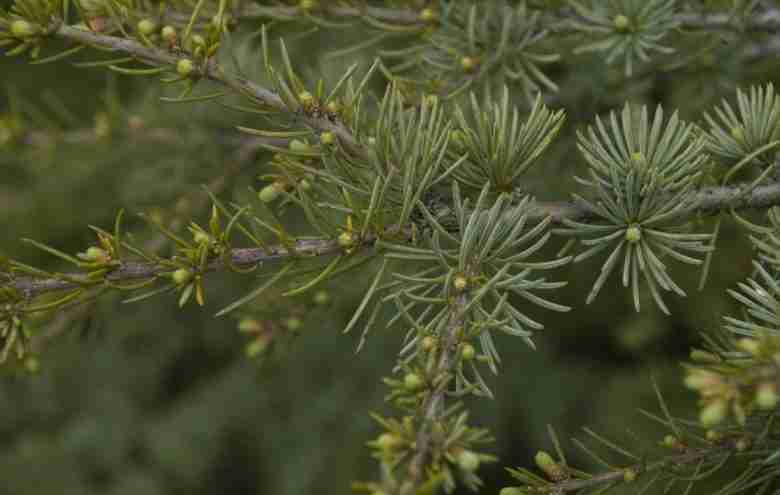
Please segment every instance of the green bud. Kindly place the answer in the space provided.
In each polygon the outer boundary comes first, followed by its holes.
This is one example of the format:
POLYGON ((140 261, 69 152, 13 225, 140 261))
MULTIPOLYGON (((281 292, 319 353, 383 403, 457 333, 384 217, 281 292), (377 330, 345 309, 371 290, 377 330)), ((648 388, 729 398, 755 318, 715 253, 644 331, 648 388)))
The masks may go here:
POLYGON ((461 351, 461 355, 463 359, 468 361, 473 360, 476 354, 476 351, 473 345, 467 343, 465 344, 464 344, 461 351))
POLYGON ((191 36, 191 42, 194 47, 203 47, 207 44, 205 40, 202 36, 198 34, 195 34, 191 36))
POLYGON ((240 320, 238 326, 238 330, 243 333, 255 333, 259 332, 262 328, 260 324, 256 319, 252 318, 244 318, 240 320))
POLYGON ((664 447, 676 449, 682 444, 680 442, 675 436, 671 435, 666 435, 663 440, 662 443, 664 447))
POLYGON ((327 111, 333 114, 338 114, 341 110, 341 105, 338 101, 334 100, 331 101, 326 104, 327 111))
POLYGON ((314 298, 314 303, 318 305, 323 305, 327 304, 330 300, 330 296, 327 291, 323 290, 320 290, 315 293, 314 298))
POLYGON ((187 59, 180 59, 177 63, 176 69, 178 74, 182 76, 187 77, 193 72, 194 68, 194 64, 191 60, 187 59))
POLYGON ((355 245, 355 238, 353 234, 349 232, 345 231, 340 234, 338 238, 338 243, 341 247, 345 248, 349 248, 355 245))
POLYGON ((85 258, 89 261, 104 261, 108 259, 108 253, 104 249, 94 246, 90 246, 84 254, 84 258, 85 258))
POLYGON ((623 471, 623 478, 624 482, 632 482, 636 480, 638 475, 636 471, 633 469, 628 468, 623 471))
POLYGON ((318 2, 315 0, 301 0, 298 7, 304 11, 309 11, 314 9, 318 6, 318 2))
POLYGON ((177 33, 175 27, 167 25, 162 28, 161 33, 161 38, 170 43, 174 43, 177 39, 177 33))
POLYGON ((777 407, 779 399, 775 384, 770 382, 765 382, 758 385, 756 393, 756 403, 759 408, 763 410, 771 410, 777 407))
POLYGON ((397 435, 392 433, 383 433, 377 438, 376 443, 379 448, 385 452, 393 450, 401 446, 403 442, 401 438, 397 435))
POLYGON ((613 23, 616 29, 617 30, 622 32, 627 31, 630 26, 630 20, 626 15, 620 14, 615 16, 613 23))
POLYGON ((625 237, 628 242, 633 243, 640 242, 642 234, 641 233, 641 228, 636 224, 631 224, 627 229, 625 233, 625 237))
POLYGON ((407 373, 404 378, 404 387, 409 391, 416 391, 424 386, 424 382, 422 378, 418 374, 414 373, 407 373))
POLYGON ((292 331, 296 331, 302 328, 303 324, 302 320, 300 318, 296 317, 290 317, 285 320, 285 325, 288 329, 292 331))
POLYGON ((193 239, 196 244, 203 244, 210 243, 211 241, 211 237, 207 234, 204 232, 200 231, 196 231, 194 235, 193 234, 193 239))
POLYGON ((137 27, 139 33, 145 36, 148 36, 152 34, 156 31, 157 27, 156 23, 149 19, 144 19, 138 22, 137 27))
POLYGON ((741 438, 735 443, 735 447, 738 452, 744 452, 750 448, 752 444, 752 443, 749 438, 743 438, 745 437, 741 438))
POLYGON ((284 185, 279 182, 275 182, 262 188, 258 194, 258 198, 265 203, 269 203, 275 200, 281 193, 284 189, 284 185))
POLYGON ((435 22, 438 18, 436 11, 430 8, 424 8, 420 13, 419 18, 424 22, 435 22))
POLYGON ((479 456, 475 453, 471 451, 467 450, 462 450, 457 456, 457 461, 458 465, 462 470, 470 472, 474 472, 479 468, 480 464, 480 460, 479 456))
POLYGON ((245 351, 247 357, 253 358, 264 352, 268 346, 268 340, 259 338, 253 340, 246 346, 245 351))
POLYGON ((298 139, 294 139, 290 141, 288 146, 289 150, 295 152, 306 152, 310 151, 310 146, 306 143, 298 139))
POLYGON ((436 340, 434 337, 430 336, 426 336, 422 339, 421 344, 421 346, 423 350, 428 351, 432 350, 436 345, 436 340))
POLYGON ((740 338, 736 343, 737 347, 741 350, 746 352, 754 356, 759 355, 761 346, 760 347, 760 342, 756 339, 750 338, 744 337, 746 338, 740 338))
POLYGON ((500 490, 499 495, 526 495, 527 493, 524 488, 518 487, 505 487, 500 490))
POLYGON ((701 410, 699 418, 702 425, 706 428, 717 425, 725 420, 728 408, 728 401, 721 399, 716 399, 710 403, 701 410))
POLYGON ((328 146, 333 145, 336 141, 336 137, 334 133, 327 131, 323 132, 320 136, 320 141, 323 145, 328 146))
POLYGON ((734 126, 730 131, 731 136, 737 141, 740 142, 744 142, 745 138, 744 131, 742 127, 743 126, 734 126))
POLYGON ((180 286, 185 284, 191 280, 193 275, 191 271, 184 268, 180 268, 173 272, 172 279, 176 285, 180 285, 180 286))
POLYGON ((456 275, 453 280, 453 286, 456 290, 460 292, 465 290, 468 286, 468 280, 465 276, 461 275, 456 275))
POLYGON ((311 93, 307 91, 302 92, 298 94, 298 99, 301 105, 305 107, 308 107, 312 105, 314 101, 314 97, 311 93))
POLYGON ((541 470, 552 480, 557 481, 565 478, 565 473, 562 467, 545 451, 539 451, 535 456, 535 462, 539 468, 541 470))
POLYGON ((710 352, 705 351, 697 349, 693 349, 690 354, 690 359, 695 362, 699 363, 708 364, 716 364, 721 362, 721 358, 717 355, 710 352))
POLYGON ((460 59, 460 64, 462 69, 466 72, 471 72, 475 70, 479 64, 479 60, 475 57, 465 56, 460 59))
POLYGON ((24 38, 34 36, 38 31, 34 25, 24 20, 16 20, 11 23, 10 28, 11 35, 17 38, 24 38))

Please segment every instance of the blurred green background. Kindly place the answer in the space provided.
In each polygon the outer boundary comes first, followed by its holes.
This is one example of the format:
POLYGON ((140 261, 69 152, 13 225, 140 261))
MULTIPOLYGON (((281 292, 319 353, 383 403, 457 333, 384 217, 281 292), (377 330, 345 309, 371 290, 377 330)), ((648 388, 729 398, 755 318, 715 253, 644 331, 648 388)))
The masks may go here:
MULTIPOLYGON (((360 333, 340 334, 370 280, 367 274, 353 274, 327 287, 331 301, 319 306, 307 295, 285 301, 269 296, 254 306, 257 317, 283 328, 293 316, 303 322, 296 338, 286 338, 263 360, 246 359, 247 337, 238 332, 236 318, 214 318, 214 313, 259 283, 252 276, 221 275, 208 279, 206 308, 188 305, 180 311, 172 294, 129 305, 118 296, 108 297, 76 318, 42 322, 39 332, 57 332, 40 353, 40 371, 5 370, 0 381, 0 494, 278 494, 348 493, 351 481, 375 478, 376 466, 364 444, 378 434, 368 411, 385 411, 381 378, 389 374, 400 346, 399 331, 374 331, 360 354, 354 354, 360 333)), ((220 197, 225 201, 245 199, 269 156, 262 151, 237 158, 234 125, 261 125, 261 121, 211 103, 179 105, 160 104, 158 84, 152 79, 109 76, 100 69, 77 69, 66 63, 32 66, 20 59, 0 59, 0 78, 13 97, 1 99, 0 113, 11 111, 10 101, 24 117, 25 130, 39 138, 0 148, 0 252, 32 265, 57 269, 57 260, 19 241, 29 237, 74 254, 95 242, 88 224, 109 229, 119 208, 127 210, 127 226, 139 242, 155 242, 156 235, 134 214, 153 211, 167 220, 189 216, 204 225, 208 214, 201 186, 225 175, 220 197)), ((658 409, 650 379, 655 376, 675 414, 695 417, 695 396, 682 388, 680 362, 700 339, 698 332, 717 327, 722 315, 736 308, 724 291, 749 274, 749 245, 743 232, 726 221, 707 289, 697 292, 698 271, 674 266, 690 298, 665 297, 674 316, 665 317, 645 298, 642 313, 634 313, 628 294, 612 279, 593 305, 583 303, 604 258, 554 272, 552 278, 570 281, 553 299, 575 309, 563 315, 526 308, 547 326, 535 336, 536 352, 506 335, 498 338, 503 364, 500 375, 489 380, 497 399, 471 402, 474 424, 490 427, 497 440, 491 451, 501 462, 481 469, 487 484, 482 493, 494 493, 510 482, 503 466, 530 466, 536 449, 551 449, 545 425, 553 425, 561 437, 582 436, 580 429, 587 426, 625 445, 636 445, 627 428, 650 443, 660 440, 663 431, 636 412, 637 408, 658 409)), ((695 43, 678 45, 689 59, 678 67, 645 71, 628 80, 597 57, 573 56, 563 47, 564 61, 552 67, 549 75, 562 86, 552 105, 567 109, 568 119, 563 134, 535 167, 527 188, 542 199, 565 198, 584 166, 574 146, 574 132, 627 100, 678 109, 684 118, 696 120, 724 96, 733 101, 735 87, 775 80, 780 66, 775 60, 741 63, 732 44, 706 56, 695 56, 695 43)), ((330 60, 313 47, 342 47, 361 39, 361 32, 312 35, 289 43, 293 61, 305 75, 335 81, 352 61, 371 62, 371 53, 330 60)), ((246 43, 237 52, 249 75, 262 82, 258 45, 246 43)), ((568 441, 571 465, 591 466, 568 441)), ((290 211, 284 218, 303 232, 302 217, 290 211)), ((381 94, 383 81, 375 77, 373 90, 381 94)), ((707 494, 707 484, 694 491, 707 494)))

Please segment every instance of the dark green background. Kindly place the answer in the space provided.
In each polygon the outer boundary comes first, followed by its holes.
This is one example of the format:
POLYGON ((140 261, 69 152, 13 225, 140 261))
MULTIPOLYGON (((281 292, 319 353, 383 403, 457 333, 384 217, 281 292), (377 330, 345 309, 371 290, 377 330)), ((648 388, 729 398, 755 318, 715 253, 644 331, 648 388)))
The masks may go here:
MULTIPOLYGON (((17 494, 282 494, 348 493, 350 481, 372 479, 378 471, 364 444, 379 434, 368 411, 384 411, 382 378, 392 368, 401 337, 398 331, 376 330, 360 354, 354 354, 359 334, 340 334, 370 280, 358 272, 329 287, 333 302, 324 308, 312 304, 308 295, 281 307, 275 299, 259 301, 258 309, 281 319, 299 310, 304 323, 301 335, 262 364, 244 357, 245 337, 237 332, 235 318, 213 318, 215 312, 256 284, 252 276, 222 275, 208 279, 206 308, 178 308, 171 294, 134 305, 121 304, 121 296, 104 298, 86 321, 78 321, 40 355, 41 371, 33 376, 11 368, 0 379, 0 493, 17 494)), ((698 340, 698 332, 717 327, 722 315, 736 308, 724 291, 749 274, 749 248, 744 233, 726 221, 707 290, 696 292, 697 271, 676 266, 674 271, 690 298, 665 297, 674 316, 665 317, 645 298, 641 314, 634 313, 629 296, 612 279, 594 304, 583 305, 603 259, 556 271, 552 277, 570 282, 554 299, 575 308, 563 315, 526 308, 547 326, 536 335, 537 352, 510 336, 497 338, 504 363, 499 376, 489 378, 496 400, 470 401, 474 424, 490 427, 498 439, 490 451, 500 457, 500 463, 481 469, 488 485, 481 493, 494 493, 510 482, 503 466, 530 465, 536 449, 552 449, 544 427, 551 423, 562 437, 578 436, 585 425, 626 445, 634 445, 626 427, 653 444, 665 433, 635 411, 640 407, 658 411, 650 379, 655 376, 676 414, 695 417, 695 395, 682 388, 679 363, 698 340)), ((214 104, 164 105, 148 92, 159 85, 152 79, 111 78, 99 69, 76 69, 65 63, 32 67, 19 58, 0 61, 1 82, 17 93, 29 123, 37 112, 49 116, 49 126, 64 123, 46 103, 45 93, 55 94, 78 120, 77 128, 91 128, 96 112, 106 111, 105 88, 113 87, 123 107, 114 120, 119 127, 129 115, 141 115, 150 126, 176 128, 183 138, 167 144, 141 144, 119 138, 78 145, 59 144, 44 150, 24 146, 0 151, 0 251, 29 264, 62 269, 54 259, 20 242, 26 236, 75 254, 95 241, 88 224, 109 229, 119 208, 128 210, 128 227, 141 242, 153 234, 134 214, 156 206, 170 213, 179 198, 219 175, 232 155, 228 141, 234 125, 261 125, 257 121, 214 104)), ((779 66, 772 61, 742 65, 727 46, 711 57, 694 57, 683 69, 650 71, 626 81, 618 68, 605 68, 597 57, 572 56, 564 46, 564 61, 551 68, 551 77, 562 85, 558 103, 569 115, 563 134, 529 174, 528 189, 543 199, 564 198, 584 166, 574 147, 573 132, 625 101, 664 105, 695 121, 723 96, 733 100, 734 87, 771 81, 779 66)), ((354 40, 342 34, 317 36, 290 44, 293 59, 306 76, 321 74, 333 82, 355 58, 327 60, 314 48, 344 46, 354 40)), ((221 196, 224 200, 242 198, 269 156, 260 153, 221 196)), ((239 53, 254 76, 262 63, 257 45, 239 53)), ((571 464, 590 466, 569 442, 571 464)), ((205 225, 208 212, 199 210, 193 219, 205 225)), ((291 224, 300 226, 300 218, 290 213, 291 224)), ((373 89, 381 94, 382 82, 377 78, 373 89)), ((680 45, 684 53, 692 53, 693 45, 680 45)))

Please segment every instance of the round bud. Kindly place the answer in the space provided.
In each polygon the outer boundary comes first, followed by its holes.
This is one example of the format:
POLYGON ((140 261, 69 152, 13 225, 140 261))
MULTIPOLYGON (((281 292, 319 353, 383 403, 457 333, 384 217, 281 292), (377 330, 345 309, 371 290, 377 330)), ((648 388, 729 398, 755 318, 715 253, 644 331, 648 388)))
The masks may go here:
POLYGON ((327 304, 330 300, 330 297, 327 291, 323 290, 320 290, 315 293, 314 298, 314 303, 318 305, 323 305, 327 304))
POLYGON ((274 183, 267 185, 260 190, 258 194, 259 200, 265 203, 269 203, 275 200, 280 195, 284 188, 282 184, 278 182, 274 182, 274 183))
POLYGON ((302 179, 298 182, 298 186, 301 190, 306 191, 310 190, 311 188, 311 183, 306 178, 302 179))
POLYGON ((623 471, 623 478, 624 482, 632 482, 636 480, 638 475, 636 471, 632 469, 628 468, 623 471))
POLYGON ((301 0, 299 4, 299 6, 302 10, 307 11, 313 10, 313 9, 317 7, 317 1, 315 0, 301 0))
POLYGON ((465 148, 465 139, 466 137, 463 131, 458 129, 450 130, 450 141, 458 148, 465 148))
POLYGON ((438 18, 436 11, 430 8, 426 8, 421 11, 419 16, 421 21, 426 22, 435 22, 438 18))
POLYGON ((635 152, 630 155, 632 160, 635 164, 639 165, 643 164, 645 162, 645 158, 642 152, 638 151, 635 152))
POLYGON ((551 480, 558 481, 565 478, 566 474, 562 466, 557 463, 549 454, 543 451, 538 451, 535 457, 535 461, 537 465, 551 480))
POLYGON ((258 338, 253 340, 246 346, 245 351, 247 358, 253 358, 264 352, 268 346, 268 341, 262 338, 258 338))
POLYGON ((139 33, 145 36, 148 36, 152 34, 156 31, 157 27, 155 22, 149 19, 144 19, 139 21, 137 25, 137 29, 139 33))
POLYGON ((205 46, 206 42, 204 38, 200 35, 199 34, 195 34, 191 36, 191 41, 193 46, 196 47, 201 47, 205 46))
POLYGON ((238 326, 238 330, 242 333, 255 333, 260 332, 262 328, 260 324, 256 319, 252 318, 244 318, 240 320, 238 326))
POLYGON ((690 359, 695 362, 707 364, 714 364, 722 362, 719 356, 710 352, 705 351, 698 349, 693 349, 690 354, 690 359))
POLYGON ((288 146, 289 150, 295 152, 306 152, 310 151, 310 146, 306 143, 298 139, 294 139, 290 141, 288 146))
POLYGON ((426 336, 422 339, 421 344, 421 346, 423 350, 428 351, 432 350, 435 346, 436 344, 436 340, 434 337, 430 336, 426 336))
POLYGON ((331 101, 326 104, 327 111, 333 114, 338 114, 341 110, 341 105, 338 101, 334 100, 331 101))
POLYGON ((320 141, 323 145, 328 146, 332 145, 336 142, 336 138, 335 134, 329 131, 325 131, 327 132, 323 132, 320 136, 320 141))
POLYGON ((298 94, 298 99, 301 105, 305 107, 309 107, 313 104, 314 100, 314 96, 309 92, 308 91, 304 91, 298 94))
POLYGON ((613 23, 616 30, 623 32, 628 30, 630 26, 630 21, 628 17, 622 14, 620 14, 615 16, 613 23))
POLYGON ((664 438, 662 443, 664 447, 671 448, 678 448, 680 444, 679 440, 674 436, 672 435, 666 435, 664 438))
POLYGON ((743 452, 747 450, 751 447, 751 442, 749 438, 741 438, 735 443, 735 447, 738 452, 743 452))
POLYGON ((17 38, 22 38, 34 36, 38 32, 35 26, 29 22, 22 20, 16 20, 11 23, 10 28, 11 35, 17 38))
POLYGON ((722 433, 714 430, 707 430, 706 435, 706 439, 711 442, 716 443, 717 443, 722 441, 724 437, 722 433))
POLYGON ((470 472, 476 471, 479 467, 480 463, 480 459, 478 455, 472 451, 466 450, 462 450, 457 456, 457 461, 458 465, 462 470, 470 472))
POLYGON ((376 144, 376 138, 372 136, 367 139, 367 144, 370 146, 375 146, 376 144))
POLYGON ((384 451, 390 451, 395 449, 401 446, 402 440, 398 435, 391 433, 383 433, 377 438, 376 443, 379 448, 384 451))
POLYGON ((167 25, 162 28, 161 33, 161 38, 170 43, 174 43, 177 39, 177 33, 175 27, 167 25))
POLYGON ((631 224, 627 230, 626 229, 625 237, 628 242, 633 243, 639 242, 641 239, 641 231, 640 227, 636 224, 631 224))
POLYGON ((92 246, 87 249, 84 255, 85 258, 90 261, 105 261, 108 257, 108 253, 100 247, 92 246))
POLYGON ((467 343, 462 346, 461 352, 461 356, 463 359, 468 361, 473 360, 476 355, 476 351, 473 345, 467 343))
POLYGON ((404 378, 404 386, 407 390, 411 391, 415 391, 423 387, 424 383, 423 379, 419 375, 415 373, 407 373, 404 378))
POLYGON ((479 64, 479 60, 475 57, 465 56, 460 59, 460 64, 462 69, 466 72, 470 72, 476 69, 479 64))
POLYGON ((177 62, 176 69, 178 74, 184 77, 188 77, 192 73, 194 69, 194 64, 191 60, 187 59, 181 59, 177 62))
POLYGON ((210 243, 211 241, 211 237, 207 234, 204 232, 200 231, 196 231, 193 236, 193 239, 196 244, 201 244, 210 243))
POLYGON ((178 285, 183 285, 190 281, 193 275, 191 271, 184 268, 180 268, 173 272, 172 277, 173 282, 178 285))
POLYGON ((348 248, 353 246, 355 242, 355 239, 352 233, 345 231, 340 234, 338 238, 338 243, 341 247, 348 248))
POLYGON ((749 338, 745 337, 738 340, 736 344, 738 348, 756 357, 760 352, 760 343, 757 339, 749 338))
POLYGON ((468 284, 468 280, 465 276, 461 275, 456 275, 453 281, 453 285, 456 290, 460 292, 465 290, 467 288, 468 284))
POLYGON ((728 408, 728 402, 723 399, 716 399, 703 408, 700 412, 699 419, 701 424, 706 428, 717 425, 725 420, 728 408))
POLYGON ((297 317, 290 317, 285 320, 285 325, 288 329, 292 331, 296 331, 300 329, 303 325, 303 323, 301 319, 297 317))
POLYGON ((500 490, 499 495, 524 495, 527 493, 523 488, 517 487, 505 487, 500 490))
POLYGON ((759 408, 763 410, 771 410, 777 407, 779 399, 775 384, 770 382, 765 382, 758 385, 756 392, 756 403, 759 408))
POLYGON ((745 138, 744 131, 742 127, 743 126, 734 126, 730 131, 731 136, 737 141, 739 142, 743 142, 745 138))

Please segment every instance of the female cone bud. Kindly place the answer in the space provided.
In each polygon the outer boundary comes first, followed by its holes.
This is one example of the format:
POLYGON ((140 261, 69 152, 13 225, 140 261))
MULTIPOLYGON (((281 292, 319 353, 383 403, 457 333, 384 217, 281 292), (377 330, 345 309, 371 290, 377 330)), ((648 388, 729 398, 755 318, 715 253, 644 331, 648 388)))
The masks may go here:
POLYGON ((460 59, 460 64, 462 69, 466 72, 471 72, 475 70, 479 64, 479 62, 477 58, 469 56, 465 56, 460 59))
POLYGON ((300 103, 304 108, 308 108, 312 105, 314 101, 314 97, 309 91, 304 91, 298 94, 298 99, 300 103))
POLYGON ((327 132, 323 132, 320 136, 320 142, 324 145, 329 146, 335 143, 336 139, 335 134, 329 131, 325 131, 327 132))
POLYGON ((763 410, 771 410, 777 407, 779 398, 775 384, 770 382, 765 382, 758 385, 756 393, 756 403, 759 408, 763 410))
POLYGON ((90 246, 86 251, 84 257, 86 260, 93 261, 103 261, 107 260, 109 256, 107 252, 101 248, 94 246, 90 246))
POLYGON ((423 380, 418 374, 414 373, 407 373, 404 378, 404 387, 410 391, 414 391, 420 389, 424 384, 423 380))
POLYGON ((551 480, 556 481, 561 480, 565 478, 565 473, 560 465, 554 461, 554 459, 546 451, 539 451, 535 456, 535 462, 541 471, 542 470, 551 480))
POLYGON ((476 351, 473 345, 467 343, 462 346, 461 355, 463 359, 468 361, 473 360, 476 354, 476 351))
POLYGON ((144 19, 138 22, 137 27, 139 33, 145 36, 148 36, 152 34, 156 31, 157 27, 156 23, 149 19, 144 19))
POLYGON ((265 203, 269 203, 275 200, 284 189, 284 184, 278 181, 276 181, 271 184, 269 184, 262 188, 258 194, 258 198, 265 203))
POLYGON ((177 63, 176 69, 178 74, 184 77, 188 77, 192 73, 194 69, 194 64, 191 60, 184 58, 186 59, 180 59, 177 63))
POLYGON ((436 11, 430 8, 424 8, 420 13, 420 19, 424 22, 432 22, 437 20, 438 18, 436 11))
POLYGON ((435 346, 436 344, 436 340, 434 337, 430 336, 426 336, 422 339, 421 344, 421 346, 423 350, 428 351, 432 350, 435 346))
POLYGON ((461 275, 456 275, 458 276, 455 276, 453 281, 453 285, 456 290, 460 292, 465 290, 467 288, 468 284, 468 280, 465 276, 461 275))
POLYGON ((383 433, 377 438, 376 443, 379 448, 385 452, 393 450, 401 446, 402 440, 398 435, 391 433, 383 433))
POLYGON ((625 236, 626 240, 631 243, 635 243, 641 240, 641 231, 640 227, 636 224, 631 224, 626 231, 625 236))
POLYGON ((327 291, 323 290, 320 290, 315 293, 314 298, 314 303, 318 305, 323 305, 327 304, 330 300, 330 296, 327 291))
POLYGON ((13 36, 17 38, 23 38, 32 36, 36 34, 37 30, 35 26, 29 22, 22 20, 16 20, 11 23, 10 27, 10 31, 13 36))
POLYGON ((623 32, 627 30, 630 26, 630 21, 628 17, 622 14, 620 14, 615 16, 613 23, 616 29, 617 30, 623 32))
POLYGON ((338 244, 344 248, 348 248, 352 247, 355 243, 355 239, 354 235, 350 232, 345 231, 340 234, 338 238, 338 244))
POLYGON ((192 279, 192 272, 184 268, 180 268, 173 272, 172 279, 176 285, 184 285, 192 279))
POLYGON ((501 490, 498 495, 526 495, 527 493, 523 488, 517 487, 506 487, 501 489, 501 490))
POLYGON ((177 38, 177 33, 175 27, 167 25, 162 28, 161 33, 161 38, 170 43, 174 43, 177 38))
POLYGON ((470 472, 476 471, 479 468, 480 462, 479 456, 475 453, 471 451, 467 450, 462 450, 457 456, 457 461, 458 465, 462 470, 470 472))
POLYGON ((699 418, 701 423, 705 428, 717 425, 718 424, 725 420, 728 408, 728 402, 723 399, 716 399, 707 405, 701 410, 699 418))
POLYGON ((288 146, 289 150, 295 152, 307 152, 311 150, 308 144, 302 141, 297 139, 292 139, 288 146))

